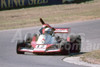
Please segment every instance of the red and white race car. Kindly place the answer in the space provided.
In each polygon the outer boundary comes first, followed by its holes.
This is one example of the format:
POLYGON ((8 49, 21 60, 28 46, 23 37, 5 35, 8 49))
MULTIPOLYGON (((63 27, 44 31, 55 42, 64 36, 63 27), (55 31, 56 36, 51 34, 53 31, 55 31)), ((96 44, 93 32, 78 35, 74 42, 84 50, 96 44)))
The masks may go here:
POLYGON ((50 24, 45 24, 43 20, 40 18, 40 20, 43 25, 41 29, 40 30, 40 34, 38 35, 39 34, 34 34, 33 36, 29 33, 24 36, 26 37, 22 40, 18 40, 17 43, 17 45, 16 50, 17 54, 24 54, 26 52, 31 52, 36 54, 43 53, 43 54, 46 53, 57 53, 64 54, 68 54, 72 52, 78 53, 80 52, 81 42, 81 36, 79 35, 72 35, 68 36, 68 35, 70 32, 70 28, 54 28, 49 25, 50 24))

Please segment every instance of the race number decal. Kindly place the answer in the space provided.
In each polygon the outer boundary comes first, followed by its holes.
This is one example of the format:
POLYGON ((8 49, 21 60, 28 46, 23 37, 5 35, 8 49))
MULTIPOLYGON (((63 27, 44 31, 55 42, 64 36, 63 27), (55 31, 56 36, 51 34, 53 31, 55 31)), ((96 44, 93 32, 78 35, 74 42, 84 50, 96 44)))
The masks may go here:
POLYGON ((36 45, 36 47, 34 48, 46 49, 46 45, 36 45))
POLYGON ((33 49, 38 51, 42 51, 46 50, 47 45, 35 45, 37 46, 33 49))

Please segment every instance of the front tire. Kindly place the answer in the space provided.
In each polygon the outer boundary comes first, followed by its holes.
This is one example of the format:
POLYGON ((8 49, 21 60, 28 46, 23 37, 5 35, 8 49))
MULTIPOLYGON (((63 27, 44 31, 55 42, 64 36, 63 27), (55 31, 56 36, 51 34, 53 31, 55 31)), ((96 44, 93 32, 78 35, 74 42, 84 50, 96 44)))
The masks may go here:
POLYGON ((61 53, 62 55, 66 55, 70 54, 70 48, 69 50, 70 46, 70 45, 67 41, 63 40, 60 44, 62 50, 61 53))
POLYGON ((21 53, 20 48, 23 47, 24 43, 20 41, 17 42, 16 53, 19 54, 24 54, 24 52, 22 52, 21 53))

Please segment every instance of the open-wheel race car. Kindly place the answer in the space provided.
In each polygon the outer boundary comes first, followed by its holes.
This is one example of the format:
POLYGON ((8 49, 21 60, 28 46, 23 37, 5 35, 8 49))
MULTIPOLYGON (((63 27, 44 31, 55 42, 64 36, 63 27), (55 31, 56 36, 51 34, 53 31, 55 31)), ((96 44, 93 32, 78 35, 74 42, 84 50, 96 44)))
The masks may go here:
POLYGON ((48 24, 45 23, 42 19, 41 17, 40 20, 41 24, 42 22, 42 28, 39 30, 40 34, 35 34, 31 35, 30 33, 26 34, 24 39, 22 40, 18 40, 17 43, 16 50, 17 54, 24 54, 25 52, 29 52, 37 54, 42 53, 42 54, 51 53, 67 54, 72 53, 79 53, 81 48, 81 36, 79 35, 72 35, 68 36, 68 35, 70 32, 70 28, 63 27, 63 28, 60 27, 56 28, 52 27, 48 24))

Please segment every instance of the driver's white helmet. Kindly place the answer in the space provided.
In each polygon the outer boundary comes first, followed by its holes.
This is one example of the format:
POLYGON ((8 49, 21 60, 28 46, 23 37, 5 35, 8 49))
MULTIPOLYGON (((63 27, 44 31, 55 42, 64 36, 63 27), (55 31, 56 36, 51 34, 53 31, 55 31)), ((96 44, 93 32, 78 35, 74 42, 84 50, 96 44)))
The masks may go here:
POLYGON ((47 34, 51 34, 52 31, 51 28, 45 28, 45 33, 47 34))

